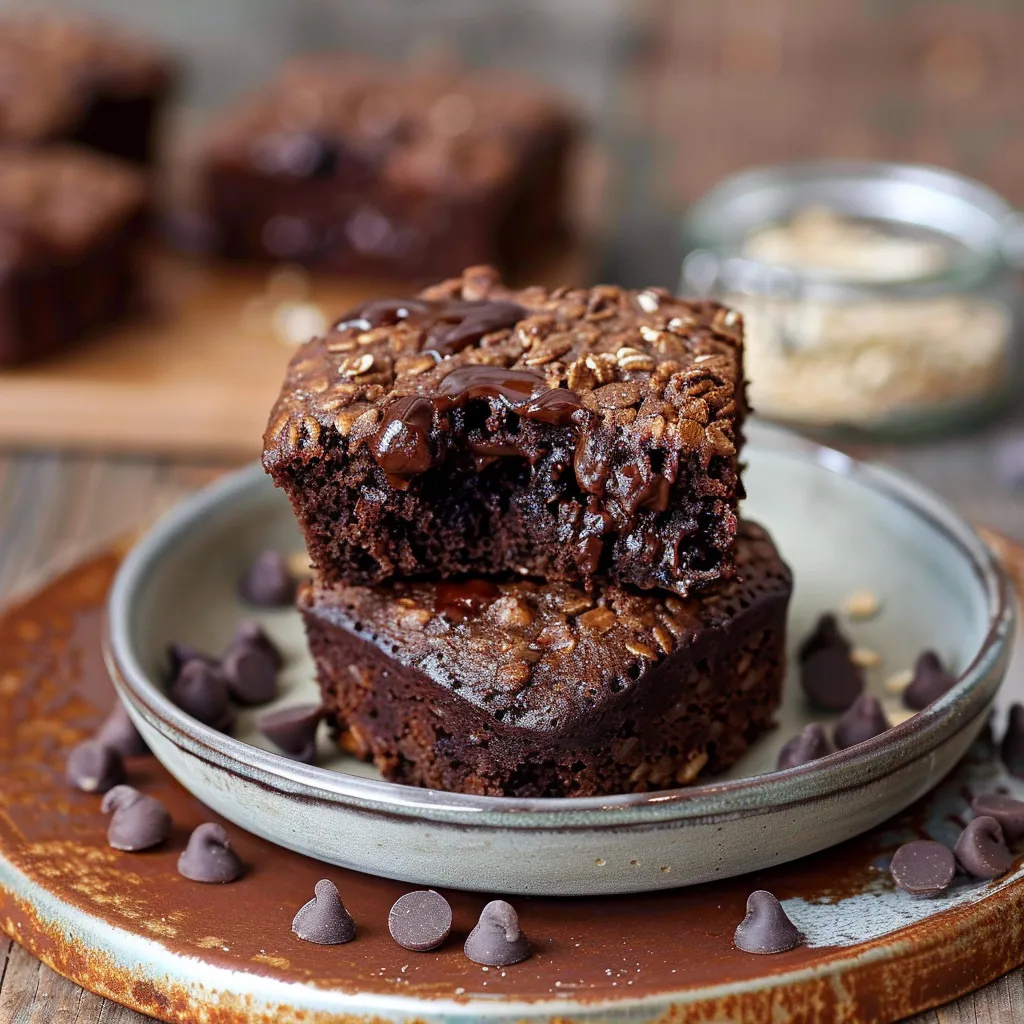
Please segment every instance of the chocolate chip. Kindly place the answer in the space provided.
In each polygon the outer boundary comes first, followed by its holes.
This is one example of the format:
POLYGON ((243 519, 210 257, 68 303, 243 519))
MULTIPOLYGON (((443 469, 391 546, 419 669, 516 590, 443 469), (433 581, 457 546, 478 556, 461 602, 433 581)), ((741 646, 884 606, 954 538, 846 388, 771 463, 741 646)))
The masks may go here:
POLYGON ((322 716, 322 707, 317 704, 297 704, 266 713, 259 717, 257 724, 260 732, 289 756, 299 761, 310 764, 314 763, 316 754, 316 731, 322 716))
POLYGON ((327 879, 321 879, 314 887, 314 897, 300 908, 292 921, 292 930, 299 938, 312 943, 331 945, 350 942, 356 937, 356 925, 343 903, 335 884, 327 879))
POLYGON ((1009 771, 1018 778, 1024 778, 1024 705, 1015 702, 1009 709, 1007 725, 1001 744, 1000 752, 1002 760, 1009 771))
POLYGON ((862 672, 851 660, 851 645, 841 632, 833 615, 825 614, 819 620, 813 632, 809 635, 800 648, 801 684, 808 699, 814 706, 831 711, 843 711, 850 707, 864 689, 864 678, 862 672))
POLYGON ((245 645, 254 647, 266 653, 273 663, 275 669, 280 669, 284 663, 284 658, 279 648, 263 629, 259 623, 254 620, 243 620, 237 625, 232 645, 245 645))
POLYGON ((749 895, 746 905, 746 915, 735 931, 734 940, 736 946, 742 950, 750 953, 767 954, 779 953, 793 948, 801 943, 803 937, 786 914, 776 897, 768 891, 758 890, 749 895))
POLYGON ((75 746, 70 752, 66 762, 66 777, 68 781, 82 791, 92 793, 104 793, 125 780, 125 770, 121 754, 115 749, 96 740, 87 740, 75 746))
POLYGON ((924 897, 933 897, 945 891, 951 883, 955 873, 956 865, 954 854, 943 844, 929 840, 919 840, 904 844, 895 852, 890 865, 890 871, 896 885, 913 896, 924 897))
POLYGON ((831 747, 824 730, 819 723, 808 723, 802 731, 784 744, 778 756, 777 768, 781 770, 790 768, 807 763, 825 756, 831 752, 831 747))
POLYGON ((242 599, 253 605, 261 607, 282 607, 291 604, 296 589, 295 582, 289 573, 285 557, 277 550, 270 549, 262 552, 255 558, 239 582, 239 594, 242 599))
POLYGON ((166 840, 171 830, 171 817, 162 803, 155 798, 144 794, 129 785, 118 785, 106 793, 102 802, 101 809, 103 813, 114 813, 108 829, 108 844, 118 850, 133 852, 144 850, 160 844, 166 840))
POLYGON ((865 741, 888 730, 890 725, 877 698, 869 694, 864 694, 842 715, 835 727, 833 736, 837 748, 844 749, 865 741))
POLYGON ((231 696, 241 704, 250 705, 266 704, 277 696, 277 671, 272 657, 260 648, 243 643, 233 646, 222 659, 220 669, 231 696))
POLYGON ((237 879, 243 874, 243 865, 231 846, 229 838, 223 827, 215 823, 203 823, 192 832, 185 850, 180 855, 177 866, 179 874, 196 882, 216 884, 227 883, 237 879))
POLYGON ((922 710, 947 692, 956 682, 956 678, 945 669, 938 657, 933 651, 925 651, 917 659, 912 680, 903 693, 903 703, 912 710, 922 710))
POLYGON ((483 909, 478 922, 467 938, 464 947, 465 954, 472 962, 488 966, 509 966, 520 962, 530 957, 531 945, 526 936, 521 932, 517 915, 513 907, 502 899, 489 902, 483 909))
POLYGON ((997 819, 991 816, 983 815, 970 821, 964 829, 956 843, 954 852, 961 867, 968 873, 978 878, 985 879, 995 878, 1009 871, 1013 863, 1013 856, 1007 848, 1002 828, 997 819))
POLYGON ((1024 836, 1024 802, 1003 794, 981 794, 974 797, 971 802, 972 809, 977 816, 989 816, 996 819, 1000 824, 1007 840, 1012 841, 1024 836))
POLYGON ((393 938, 400 946, 413 951, 428 951, 439 947, 449 936, 452 923, 452 910, 447 900, 434 890, 422 890, 408 893, 399 899, 391 908, 388 921, 389 930, 393 938))
POLYGON ((169 696, 173 703, 197 720, 222 732, 231 732, 235 723, 235 713, 230 703, 227 683, 220 671, 197 658, 185 663, 170 689, 169 696))
POLYGON ((115 750, 124 757, 141 756, 150 753, 149 748, 133 723, 125 707, 118 701, 96 734, 95 740, 115 750))
POLYGON ((167 645, 167 653, 170 670, 169 678, 173 680, 179 675, 182 668, 188 661, 199 660, 211 667, 216 667, 219 659, 191 645, 175 642, 167 645))

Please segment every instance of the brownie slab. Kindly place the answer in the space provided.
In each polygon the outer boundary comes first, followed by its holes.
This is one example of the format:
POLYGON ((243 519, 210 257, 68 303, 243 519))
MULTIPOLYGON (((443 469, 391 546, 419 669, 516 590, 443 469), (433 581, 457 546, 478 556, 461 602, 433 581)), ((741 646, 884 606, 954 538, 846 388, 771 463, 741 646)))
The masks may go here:
POLYGON ((522 80, 492 73, 440 74, 343 55, 293 60, 262 90, 225 112, 211 129, 202 157, 204 205, 222 255, 232 259, 286 260, 342 272, 423 281, 434 280, 475 262, 522 263, 538 246, 548 246, 565 233, 563 206, 567 162, 576 131, 574 122, 559 103, 522 80))
POLYGON ((738 315, 712 302, 687 303, 657 289, 635 292, 612 287, 508 290, 490 268, 473 268, 413 299, 377 300, 347 314, 328 335, 303 346, 292 362, 264 439, 264 466, 292 501, 316 569, 326 581, 372 584, 394 576, 484 575, 512 571, 547 579, 588 581, 598 573, 643 588, 661 586, 682 594, 732 574, 737 499, 741 496, 739 457, 743 416, 742 324, 738 315))
POLYGON ((124 35, 115 25, 67 13, 25 10, 0 15, 0 143, 21 145, 72 142, 138 163, 151 163, 158 121, 173 84, 174 68, 168 56, 146 43, 124 35))
POLYGON ((762 527, 745 522, 738 541, 739 578, 688 599, 603 584, 590 593, 568 583, 472 580, 449 583, 397 581, 374 588, 308 583, 298 595, 326 712, 343 748, 372 762, 392 781, 452 791, 511 796, 581 796, 668 788, 692 782, 702 771, 717 772, 730 766, 769 725, 780 699, 784 670, 786 613, 791 590, 791 575, 762 527))
POLYGON ((63 348, 89 331, 115 322, 130 309, 137 291, 140 251, 148 209, 147 187, 142 174, 129 165, 78 147, 52 146, 36 150, 0 149, 0 366, 37 359, 63 348))

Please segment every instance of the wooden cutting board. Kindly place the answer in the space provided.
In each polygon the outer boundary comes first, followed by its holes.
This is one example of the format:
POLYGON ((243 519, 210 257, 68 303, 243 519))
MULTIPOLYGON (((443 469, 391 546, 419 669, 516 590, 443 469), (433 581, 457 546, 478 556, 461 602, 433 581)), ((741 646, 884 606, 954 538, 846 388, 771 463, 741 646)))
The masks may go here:
MULTIPOLYGON (((133 453, 249 458, 258 454, 266 420, 294 346, 283 339, 282 323, 291 312, 294 331, 319 311, 328 322, 363 299, 404 291, 393 283, 315 278, 296 271, 222 267, 158 253, 152 258, 149 312, 122 327, 83 340, 76 348, 44 363, 0 371, 0 445, 74 449, 100 449, 133 453)), ((586 258, 582 247, 564 252, 536 269, 531 283, 578 284, 586 279, 586 258)))

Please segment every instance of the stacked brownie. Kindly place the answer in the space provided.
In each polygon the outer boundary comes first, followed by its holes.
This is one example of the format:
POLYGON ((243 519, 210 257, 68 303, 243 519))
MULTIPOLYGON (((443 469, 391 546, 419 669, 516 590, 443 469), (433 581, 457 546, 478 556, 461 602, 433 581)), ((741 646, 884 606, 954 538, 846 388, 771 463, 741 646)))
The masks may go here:
POLYGON ((222 254, 232 259, 287 260, 339 272, 428 281, 483 260, 513 265, 562 234, 566 167, 576 125, 558 102, 517 77, 489 72, 442 74, 342 54, 292 60, 268 86, 224 114, 212 128, 202 157, 204 204, 222 254))
POLYGON ((304 533, 316 577, 299 595, 326 709, 343 747, 374 762, 390 780, 450 790, 513 796, 589 795, 671 787, 729 766, 768 725, 780 698, 790 575, 763 528, 737 520, 744 402, 741 319, 718 304, 683 302, 662 290, 506 288, 490 268, 476 267, 413 298, 372 301, 346 314, 325 337, 312 340, 294 358, 265 436, 264 466, 289 496, 304 533))

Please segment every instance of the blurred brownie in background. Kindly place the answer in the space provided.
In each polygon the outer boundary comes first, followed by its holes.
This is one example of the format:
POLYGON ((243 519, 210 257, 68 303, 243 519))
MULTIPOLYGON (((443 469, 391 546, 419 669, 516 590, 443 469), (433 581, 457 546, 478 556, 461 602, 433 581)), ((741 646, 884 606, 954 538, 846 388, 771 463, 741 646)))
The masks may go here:
POLYGON ((36 150, 16 148, 0 149, 0 366, 40 358, 66 346, 87 331, 117 321, 132 305, 136 290, 139 252, 147 216, 147 190, 144 175, 128 164, 75 146, 51 146, 36 150))
POLYGON ((540 248, 564 240, 565 173, 576 128, 573 118, 556 99, 519 79, 496 73, 442 74, 383 64, 356 57, 334 56, 299 59, 286 65, 276 80, 217 121, 205 147, 203 182, 206 208, 224 256, 236 259, 288 260, 338 271, 415 280, 435 279, 480 261, 516 268, 540 248))
POLYGON ((149 163, 153 157, 156 123, 173 84, 173 67, 169 57, 147 44, 122 34, 115 25, 62 13, 34 10, 0 14, 0 143, 33 146, 56 141, 77 143, 137 163, 149 163))

